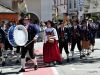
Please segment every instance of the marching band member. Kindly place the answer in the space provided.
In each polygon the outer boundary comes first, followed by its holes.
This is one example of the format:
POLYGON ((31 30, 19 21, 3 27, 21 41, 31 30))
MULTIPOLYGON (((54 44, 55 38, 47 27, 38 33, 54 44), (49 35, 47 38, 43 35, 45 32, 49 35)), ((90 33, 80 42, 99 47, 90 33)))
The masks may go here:
POLYGON ((33 47, 34 47, 34 43, 35 43, 38 37, 38 31, 37 28, 34 26, 35 25, 30 23, 30 18, 29 17, 25 17, 23 21, 24 22, 24 25, 26 28, 28 32, 28 42, 27 43, 31 42, 30 44, 27 45, 27 46, 23 46, 21 51, 21 66, 23 67, 21 69, 19 72, 25 72, 25 56, 26 56, 27 51, 29 52, 29 54, 32 59, 32 60, 34 64, 34 70, 37 70, 38 69, 37 61, 35 55, 33 54, 33 47), (32 42, 31 42, 32 41, 32 42))
POLYGON ((80 58, 82 58, 81 55, 82 48, 81 47, 81 30, 78 24, 79 24, 78 21, 79 20, 73 20, 72 22, 71 35, 71 50, 72 56, 72 60, 74 60, 73 56, 74 58, 74 50, 76 43, 77 45, 77 46, 79 50, 80 54, 80 58))
POLYGON ((90 31, 91 35, 90 41, 91 45, 91 50, 94 51, 95 40, 96 28, 96 24, 92 22, 94 21, 91 19, 89 19, 89 22, 88 27, 90 31))
POLYGON ((11 23, 6 23, 8 24, 4 24, 3 29, 5 32, 5 44, 6 56, 6 58, 8 53, 7 50, 11 50, 11 54, 13 54, 14 56, 13 47, 9 42, 8 39, 8 31, 11 25, 9 24, 11 23))
POLYGON ((62 58, 62 51, 64 47, 65 52, 67 56, 67 62, 69 62, 69 54, 68 47, 69 37, 70 33, 69 35, 69 30, 67 26, 64 26, 63 22, 61 23, 60 24, 60 28, 59 26, 58 31, 59 43, 59 47, 61 56, 62 58))
POLYGON ((47 21, 47 28, 45 30, 45 35, 43 36, 45 36, 44 40, 43 51, 43 58, 44 62, 48 65, 46 66, 53 66, 50 64, 54 64, 55 65, 54 61, 55 63, 55 61, 61 63, 62 60, 61 59, 58 45, 58 37, 57 32, 55 28, 53 28, 54 25, 52 21, 47 21))
POLYGON ((5 60, 3 55, 2 54, 2 50, 4 47, 5 34, 1 27, 0 28, 0 57, 2 61, 2 66, 6 65, 5 64, 5 60))

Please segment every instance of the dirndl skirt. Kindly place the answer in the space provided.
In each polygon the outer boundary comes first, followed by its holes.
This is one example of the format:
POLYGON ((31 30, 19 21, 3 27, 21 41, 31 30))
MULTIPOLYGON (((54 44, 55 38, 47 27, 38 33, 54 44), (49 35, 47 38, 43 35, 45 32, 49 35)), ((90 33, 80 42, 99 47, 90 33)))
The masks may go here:
POLYGON ((82 40, 82 49, 90 49, 90 41, 88 40, 82 40))
POLYGON ((44 42, 43 49, 43 59, 45 63, 49 63, 55 61, 61 62, 60 51, 58 46, 58 42, 55 40, 54 39, 54 43, 50 43, 48 40, 45 44, 44 42))

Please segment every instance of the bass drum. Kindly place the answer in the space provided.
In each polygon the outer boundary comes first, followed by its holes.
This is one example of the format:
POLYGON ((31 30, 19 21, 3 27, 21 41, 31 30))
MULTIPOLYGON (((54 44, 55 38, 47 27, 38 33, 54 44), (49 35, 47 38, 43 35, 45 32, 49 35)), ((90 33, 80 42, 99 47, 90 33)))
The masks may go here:
POLYGON ((28 33, 26 28, 22 25, 20 25, 14 26, 16 25, 12 26, 9 28, 8 34, 8 38, 9 42, 12 46, 23 46, 27 43, 28 39, 28 33))

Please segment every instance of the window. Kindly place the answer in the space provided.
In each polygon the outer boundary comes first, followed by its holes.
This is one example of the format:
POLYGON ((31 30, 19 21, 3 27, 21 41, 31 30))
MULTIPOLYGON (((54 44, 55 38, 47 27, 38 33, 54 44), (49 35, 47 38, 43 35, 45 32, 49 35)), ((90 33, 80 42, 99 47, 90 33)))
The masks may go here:
POLYGON ((13 0, 12 3, 12 9, 14 10, 18 10, 18 5, 17 0, 13 0))
POLYGON ((76 0, 74 0, 74 8, 76 8, 76 0))
POLYGON ((69 9, 72 9, 72 4, 71 0, 69 0, 69 9))

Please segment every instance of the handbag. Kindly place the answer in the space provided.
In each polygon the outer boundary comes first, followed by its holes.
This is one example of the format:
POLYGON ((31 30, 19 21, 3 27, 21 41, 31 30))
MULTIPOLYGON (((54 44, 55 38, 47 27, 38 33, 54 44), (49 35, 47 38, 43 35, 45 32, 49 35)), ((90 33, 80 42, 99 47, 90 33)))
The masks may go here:
POLYGON ((54 38, 51 36, 49 36, 48 39, 49 43, 54 43, 54 38))

